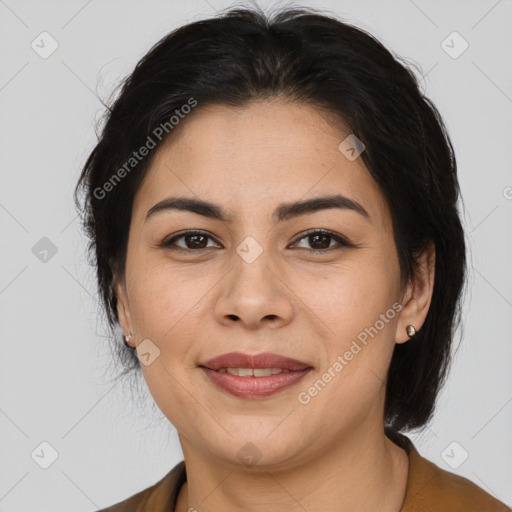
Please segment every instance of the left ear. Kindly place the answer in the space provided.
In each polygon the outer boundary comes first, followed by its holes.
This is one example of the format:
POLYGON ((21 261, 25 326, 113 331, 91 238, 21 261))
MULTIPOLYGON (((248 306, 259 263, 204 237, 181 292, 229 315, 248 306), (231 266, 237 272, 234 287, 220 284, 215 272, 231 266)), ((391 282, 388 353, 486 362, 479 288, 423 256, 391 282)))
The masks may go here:
POLYGON ((397 330, 395 336, 396 343, 402 343, 406 342, 410 339, 405 328, 409 325, 413 325, 418 332, 423 324, 427 315, 431 302, 434 284, 435 270, 435 246, 431 241, 419 258, 417 271, 412 281, 408 284, 403 300, 399 319, 397 323, 397 330))

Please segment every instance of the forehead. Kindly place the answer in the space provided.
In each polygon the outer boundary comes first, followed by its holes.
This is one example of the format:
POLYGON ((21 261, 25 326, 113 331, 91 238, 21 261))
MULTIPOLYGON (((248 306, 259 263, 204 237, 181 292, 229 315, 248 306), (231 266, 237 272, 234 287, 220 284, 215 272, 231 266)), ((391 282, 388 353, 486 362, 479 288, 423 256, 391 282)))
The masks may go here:
POLYGON ((313 106, 275 100, 254 102, 244 107, 229 107, 217 105, 200 106, 177 126, 165 143, 158 150, 135 200, 134 210, 142 215, 157 202, 170 195, 184 195, 223 204, 228 211, 249 210, 283 202, 336 193, 340 193, 361 203, 378 225, 383 225, 389 213, 383 196, 360 157, 352 161, 346 158, 339 148, 340 143, 350 134, 350 128, 333 116, 327 117, 313 106))

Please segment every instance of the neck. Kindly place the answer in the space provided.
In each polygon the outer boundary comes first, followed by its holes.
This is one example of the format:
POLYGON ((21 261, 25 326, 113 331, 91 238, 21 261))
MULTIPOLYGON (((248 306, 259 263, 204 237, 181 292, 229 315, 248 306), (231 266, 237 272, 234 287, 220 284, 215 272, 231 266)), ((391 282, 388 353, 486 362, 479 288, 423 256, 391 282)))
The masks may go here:
POLYGON ((406 491, 408 471, 408 457, 405 451, 393 443, 385 436, 383 428, 368 428, 362 424, 357 430, 336 440, 315 458, 296 464, 289 463, 286 469, 258 466, 247 468, 218 459, 199 451, 180 435, 187 469, 187 482, 182 486, 175 512, 186 512, 190 510, 209 512, 221 510, 225 512, 268 512, 269 506, 273 512, 336 510, 342 512, 354 511, 361 512, 397 512, 401 508, 406 491))

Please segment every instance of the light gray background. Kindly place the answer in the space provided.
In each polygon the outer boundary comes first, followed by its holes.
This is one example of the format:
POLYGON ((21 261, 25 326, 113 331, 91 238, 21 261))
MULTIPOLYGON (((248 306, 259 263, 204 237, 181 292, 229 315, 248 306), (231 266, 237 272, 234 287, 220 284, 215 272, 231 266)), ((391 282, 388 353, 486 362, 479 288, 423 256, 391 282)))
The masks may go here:
MULTIPOLYGON (((143 412, 133 405, 122 384, 113 387, 111 357, 96 310, 94 273, 85 263, 85 240, 80 231, 71 196, 82 164, 95 142, 94 121, 103 111, 97 95, 106 100, 115 85, 157 40, 177 26, 207 16, 232 4, 223 0, 171 1, 0 1, 0 141, 0 223, 1 227, 0 278, 1 351, 0 366, 0 512, 89 512, 121 500, 159 480, 183 456, 176 435, 158 409, 148 406, 143 412), (60 47, 45 60, 30 47, 43 30, 49 32, 60 47), (42 237, 49 237, 58 252, 44 264, 31 250, 42 237), (42 461, 51 452, 39 444, 46 440, 58 453, 58 459, 44 470, 30 456, 35 449, 42 461)), ((431 426, 421 436, 410 434, 421 453, 438 465, 468 478, 512 506, 512 377, 510 373, 512 317, 512 174, 510 161, 512 98, 512 1, 453 1, 397 0, 392 2, 360 1, 312 1, 304 4, 332 11, 377 36, 389 48, 419 65, 424 89, 441 111, 455 146, 465 206, 464 222, 469 235, 469 291, 465 304, 463 341, 431 426), (459 58, 449 56, 440 44, 455 30, 470 44, 459 58), (457 469, 451 469, 441 454, 460 458, 464 448, 470 455, 457 469)), ((447 42, 457 51, 462 41, 447 42)))

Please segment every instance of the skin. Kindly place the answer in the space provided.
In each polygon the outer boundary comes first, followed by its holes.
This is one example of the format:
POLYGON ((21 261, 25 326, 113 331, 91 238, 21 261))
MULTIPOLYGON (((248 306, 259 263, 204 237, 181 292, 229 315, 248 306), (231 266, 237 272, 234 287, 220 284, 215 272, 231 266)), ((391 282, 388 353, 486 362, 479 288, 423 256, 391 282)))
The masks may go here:
POLYGON ((160 349, 160 355, 142 371, 154 400, 178 432, 189 476, 179 495, 176 511, 269 511, 322 511, 327 510, 396 512, 404 501, 408 473, 408 455, 384 435, 384 405, 386 377, 395 343, 410 342, 405 327, 411 323, 419 331, 428 312, 433 288, 435 254, 432 246, 422 255, 417 275, 405 288, 400 287, 398 262, 389 207, 360 157, 350 162, 337 147, 350 132, 311 106, 274 99, 238 108, 219 106, 198 107, 159 150, 134 201, 125 273, 115 281, 120 323, 124 333, 134 331, 133 346, 148 338, 160 349), (212 384, 197 364, 231 350, 249 353, 274 352, 306 362, 314 368, 300 383, 266 399, 249 400, 228 395, 212 384), (296 397, 315 383, 351 345, 359 333, 373 324, 397 302, 402 308, 335 377, 305 406, 296 397), (278 204, 327 195, 336 192, 358 201, 369 212, 369 219, 349 209, 325 209, 277 223, 271 216, 278 204), (222 222, 187 211, 169 210, 144 219, 151 206, 171 195, 208 200, 226 209, 233 217, 231 222, 222 222), (183 238, 174 242, 184 250, 158 247, 159 242, 188 229, 205 230, 211 238, 199 239, 201 249, 195 249, 194 240, 183 238), (248 264, 235 250, 248 235, 254 238, 264 250, 256 260, 248 264), (327 229, 346 237, 358 247, 340 247, 334 239, 315 240, 301 234, 310 229, 327 229), (262 455, 256 465, 246 466, 237 454, 250 441, 262 455), (329 246, 322 255, 307 250, 329 246))

